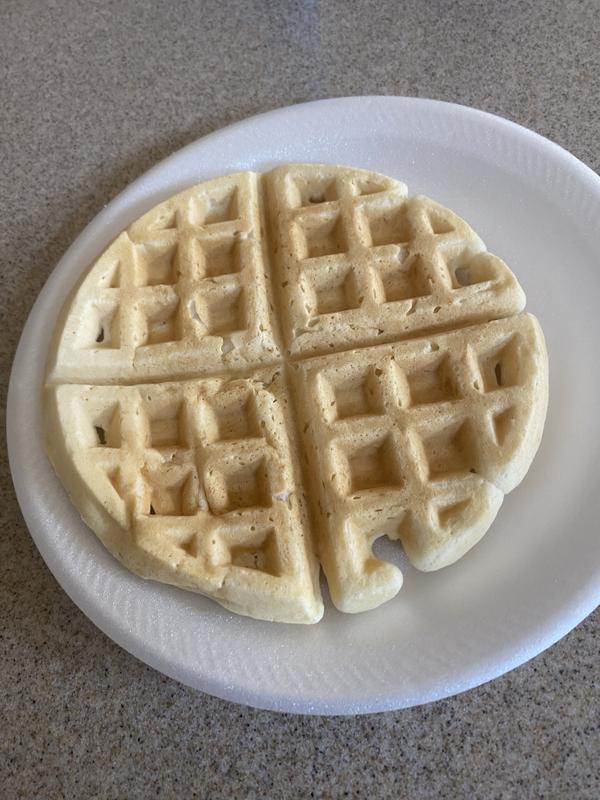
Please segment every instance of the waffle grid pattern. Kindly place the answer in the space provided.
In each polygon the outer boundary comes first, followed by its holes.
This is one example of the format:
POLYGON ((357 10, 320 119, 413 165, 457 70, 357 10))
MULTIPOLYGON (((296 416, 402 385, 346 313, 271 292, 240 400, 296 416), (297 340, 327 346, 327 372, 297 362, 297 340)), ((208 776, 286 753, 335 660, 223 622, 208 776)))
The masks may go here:
POLYGON ((279 355, 271 327, 271 303, 264 271, 256 182, 250 174, 242 174, 204 190, 192 189, 149 212, 116 239, 95 265, 77 297, 72 311, 73 325, 67 327, 60 346, 54 380, 84 380, 91 375, 81 364, 82 357, 92 358, 102 380, 160 380, 202 372, 214 373, 230 362, 233 369, 277 361, 279 355))
POLYGON ((449 538, 483 520, 489 525, 489 510, 501 495, 514 487, 504 470, 527 440, 524 413, 532 389, 526 376, 531 369, 530 322, 525 316, 425 339, 298 362, 296 391, 302 395, 303 425, 312 475, 326 477, 314 482, 320 525, 328 528, 331 554, 324 553, 331 589, 339 606, 344 606, 344 584, 357 584, 369 571, 373 580, 382 563, 373 559, 372 546, 375 539, 384 534, 401 540, 412 562, 424 569, 432 568, 435 557, 443 559, 449 538))
POLYGON ((93 470, 106 477, 99 491, 113 516, 132 531, 138 547, 186 565, 201 587, 205 576, 224 568, 261 575, 267 580, 309 575, 314 557, 301 496, 309 494, 314 526, 319 530, 319 553, 337 606, 349 612, 371 607, 396 594, 402 578, 372 555, 372 543, 381 534, 401 539, 409 558, 420 568, 431 569, 434 555, 464 528, 474 542, 487 529, 512 481, 505 469, 518 455, 536 374, 536 335, 528 316, 515 316, 525 303, 521 289, 504 263, 490 254, 464 221, 425 198, 406 199, 406 187, 390 179, 360 171, 299 166, 275 170, 264 179, 272 253, 266 263, 261 186, 250 172, 202 185, 166 201, 133 224, 96 262, 84 284, 83 300, 76 296, 50 380, 58 396, 69 394, 73 412, 81 422, 75 449, 84 442, 81 468, 94 486, 93 470), (80 357, 87 350, 94 363, 93 373, 80 357), (76 386, 104 382, 121 386, 76 386), (276 345, 280 326, 285 346, 276 345))
POLYGON ((250 380, 222 381, 217 379, 143 387, 122 387, 117 400, 109 387, 64 386, 74 413, 79 419, 80 435, 89 445, 84 457, 90 461, 89 469, 101 472, 111 484, 107 496, 115 506, 122 505, 133 522, 134 535, 146 542, 166 536, 162 518, 169 518, 167 533, 173 545, 195 558, 201 558, 206 569, 225 565, 244 566, 280 576, 290 569, 285 562, 285 543, 292 529, 300 527, 298 509, 289 501, 296 489, 286 428, 273 387, 263 388, 279 379, 279 374, 270 374, 250 380))
POLYGON ((463 220, 424 196, 407 200, 405 185, 390 181, 378 184, 336 171, 314 183, 307 168, 275 171, 272 181, 271 202, 281 270, 283 305, 290 310, 282 322, 289 352, 298 357, 395 340, 426 330, 507 315, 524 304, 518 284, 503 262, 486 251, 482 242, 463 220))

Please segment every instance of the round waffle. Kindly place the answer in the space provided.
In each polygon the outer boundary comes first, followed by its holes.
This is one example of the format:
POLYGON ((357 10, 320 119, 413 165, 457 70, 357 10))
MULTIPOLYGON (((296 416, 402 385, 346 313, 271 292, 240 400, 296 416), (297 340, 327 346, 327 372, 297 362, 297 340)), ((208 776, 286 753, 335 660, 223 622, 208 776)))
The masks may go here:
POLYGON ((474 545, 490 526, 506 494, 522 480, 539 445, 547 403, 547 355, 536 318, 524 313, 524 293, 505 262, 490 253, 464 220, 425 197, 408 198, 406 187, 393 179, 361 170, 325 165, 287 165, 267 174, 241 173, 200 184, 160 204, 124 231, 88 270, 62 313, 50 354, 45 392, 47 452, 82 517, 116 557, 137 574, 203 593, 239 613, 277 621, 315 623, 324 612, 317 579, 320 560, 335 604, 343 611, 365 611, 396 595, 403 581, 399 569, 374 557, 371 545, 381 534, 400 540, 412 564, 427 571, 452 563, 474 545))

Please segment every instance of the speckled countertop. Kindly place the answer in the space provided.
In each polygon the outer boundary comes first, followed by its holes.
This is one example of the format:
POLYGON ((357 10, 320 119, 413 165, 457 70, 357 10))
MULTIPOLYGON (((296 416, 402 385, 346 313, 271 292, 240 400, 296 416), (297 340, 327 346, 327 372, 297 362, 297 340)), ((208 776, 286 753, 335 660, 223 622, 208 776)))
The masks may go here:
MULTIPOLYGON (((106 2, 6 0, 0 5, 0 76, 2 333, 0 341, 3 394, 18 337, 34 298, 68 244, 101 207, 132 180, 175 149, 230 122, 270 108, 322 97, 358 94, 395 94, 439 98, 471 105, 512 118, 560 143, 597 171, 600 167, 600 2, 586 2, 379 2, 375 4, 336 2, 106 2)), ((459 697, 407 711, 354 718, 303 718, 238 707, 185 688, 138 662, 100 633, 62 592, 38 555, 21 518, 4 458, 1 484, 2 534, 0 538, 0 797, 5 798, 230 798, 368 797, 387 798, 599 798, 600 794, 600 675, 598 611, 547 653, 502 678, 459 697)))

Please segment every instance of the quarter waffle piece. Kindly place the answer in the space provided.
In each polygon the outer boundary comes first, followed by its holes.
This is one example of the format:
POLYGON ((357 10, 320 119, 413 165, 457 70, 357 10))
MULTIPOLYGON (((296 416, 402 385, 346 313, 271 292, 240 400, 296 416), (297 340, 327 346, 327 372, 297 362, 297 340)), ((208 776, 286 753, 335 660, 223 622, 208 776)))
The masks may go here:
POLYGON ((270 291, 264 272, 265 258, 256 174, 242 173, 199 185, 164 202, 131 225, 108 248, 83 279, 67 309, 67 314, 53 359, 49 378, 54 381, 85 381, 88 377, 113 383, 170 379, 195 374, 210 374, 225 369, 237 369, 275 361, 279 354, 271 326, 270 291))
POLYGON ((313 623, 324 613, 317 576, 321 562, 335 606, 350 613, 371 609, 395 596, 402 584, 400 569, 375 557, 372 544, 383 534, 400 541, 410 561, 420 570, 435 570, 459 559, 490 527, 504 498, 524 477, 539 445, 547 407, 548 363, 542 332, 534 316, 524 313, 525 295, 512 272, 455 213, 422 196, 409 198, 405 184, 368 171, 331 165, 289 164, 265 174, 239 173, 199 184, 158 205, 128 227, 89 268, 63 309, 49 353, 45 397, 46 440, 49 457, 81 516, 114 555, 135 573, 207 595, 233 611, 267 620, 313 623))
POLYGON ((496 516, 504 496, 522 481, 541 438, 546 408, 546 354, 541 331, 535 317, 524 314, 439 335, 301 361, 295 364, 301 423, 316 501, 316 527, 329 533, 321 539, 320 554, 334 602, 344 612, 366 611, 395 595, 403 580, 399 568, 375 558, 371 547, 381 535, 400 540, 410 561, 420 570, 434 570, 455 562, 483 536, 496 516))
POLYGON ((437 329, 454 327, 517 313, 525 307, 525 294, 504 262, 487 251, 482 241, 460 217, 422 195, 407 200, 407 186, 392 179, 344 168, 300 165, 275 169, 269 176, 271 219, 282 306, 287 310, 281 320, 287 348, 292 355, 311 355, 396 340, 437 329))
POLYGON ((261 618, 291 622, 316 622, 324 612, 317 582, 317 567, 306 532, 307 525, 292 424, 280 370, 256 371, 251 378, 220 378, 136 386, 58 385, 48 390, 47 425, 63 435, 52 438, 51 458, 85 520, 111 552, 135 573, 207 594, 231 610, 261 618))

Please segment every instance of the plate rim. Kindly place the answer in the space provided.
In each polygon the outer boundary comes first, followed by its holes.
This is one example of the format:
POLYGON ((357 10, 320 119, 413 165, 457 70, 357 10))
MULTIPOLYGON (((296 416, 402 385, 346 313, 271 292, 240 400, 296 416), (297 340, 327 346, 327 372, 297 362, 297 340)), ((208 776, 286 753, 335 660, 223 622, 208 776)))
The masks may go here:
POLYGON ((110 217, 113 208, 127 200, 141 184, 149 182, 158 171, 168 170, 170 163, 180 159, 200 145, 227 134, 238 132, 275 117, 310 111, 312 107, 327 105, 402 104, 407 107, 436 108, 452 114, 487 120, 490 124, 514 131, 536 142, 544 151, 561 160, 600 197, 600 176, 568 151, 545 137, 515 122, 479 109, 439 100, 388 95, 366 95, 316 100, 270 110, 235 122, 193 141, 166 157, 130 183, 93 217, 73 241, 52 270, 30 311, 16 349, 10 376, 7 400, 7 445, 10 467, 17 498, 25 523, 43 559, 61 587, 90 620, 115 642, 144 663, 181 682, 224 699, 265 709, 298 713, 321 714, 355 714, 404 708, 455 695, 494 679, 538 655, 568 633, 596 608, 600 601, 600 570, 563 603, 560 613, 540 623, 536 637, 529 635, 521 647, 511 645, 464 669, 453 685, 443 685, 411 698, 402 690, 397 694, 375 692, 352 701, 352 709, 348 710, 350 703, 346 698, 319 697, 310 702, 303 698, 295 700, 277 691, 224 684, 210 675, 202 675, 202 687, 179 665, 148 649, 148 643, 140 642, 125 629, 115 627, 115 621, 105 614, 104 609, 93 605, 80 587, 63 584, 59 562, 54 558, 49 543, 40 542, 30 525, 31 515, 26 507, 22 457, 18 452, 15 419, 18 405, 19 381, 33 320, 44 296, 49 292, 70 254, 110 217))

